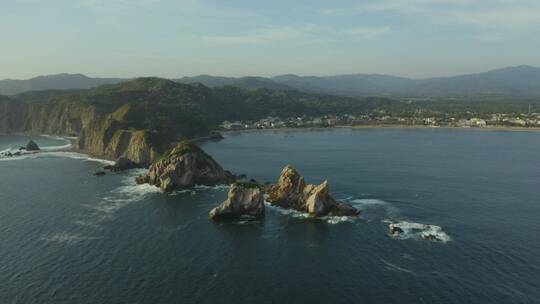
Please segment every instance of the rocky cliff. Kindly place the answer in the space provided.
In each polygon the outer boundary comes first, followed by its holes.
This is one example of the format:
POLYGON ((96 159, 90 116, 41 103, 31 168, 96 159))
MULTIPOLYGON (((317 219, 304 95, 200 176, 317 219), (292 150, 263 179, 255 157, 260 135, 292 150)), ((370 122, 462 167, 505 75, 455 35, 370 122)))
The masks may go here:
POLYGON ((155 134, 148 130, 137 130, 115 117, 115 112, 109 114, 99 113, 93 105, 87 105, 78 103, 66 102, 26 103, 9 99, 0 100, 0 133, 8 133, 52 134, 78 137, 74 146, 74 150, 110 159, 116 159, 120 157, 125 157, 142 166, 149 164, 158 156, 160 147, 155 145, 152 138, 155 134))
POLYGON ((197 185, 206 185, 211 186, 221 184, 229 184, 234 181, 233 175, 229 172, 223 169, 215 160, 196 145, 187 141, 183 141, 174 148, 167 152, 150 166, 148 174, 137 179, 138 183, 147 183, 157 186, 164 192, 170 192, 176 189, 188 188, 197 185))
POLYGON ((288 165, 282 170, 277 184, 268 187, 266 191, 268 195, 267 200, 270 204, 287 209, 293 209, 310 214, 315 217, 328 215, 339 216, 353 216, 359 214, 355 208, 348 204, 336 201, 333 197, 330 196, 328 182, 325 181, 319 185, 306 184, 303 177, 292 166, 288 165))

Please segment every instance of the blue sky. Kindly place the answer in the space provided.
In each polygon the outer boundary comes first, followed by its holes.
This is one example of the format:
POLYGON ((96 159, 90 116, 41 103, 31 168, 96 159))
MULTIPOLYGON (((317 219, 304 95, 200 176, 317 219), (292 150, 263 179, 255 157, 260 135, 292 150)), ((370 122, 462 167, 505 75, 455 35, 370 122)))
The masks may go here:
POLYGON ((526 64, 540 66, 540 0, 368 0, 362 1, 340 0, 262 1, 230 0, 12 0, 2 4, 0 10, 0 78, 27 78, 39 75, 65 72, 107 77, 155 76, 176 77, 203 74, 230 76, 260 75, 267 76, 289 73, 304 75, 324 75, 354 73, 382 73, 418 78, 476 72, 507 66, 526 64))

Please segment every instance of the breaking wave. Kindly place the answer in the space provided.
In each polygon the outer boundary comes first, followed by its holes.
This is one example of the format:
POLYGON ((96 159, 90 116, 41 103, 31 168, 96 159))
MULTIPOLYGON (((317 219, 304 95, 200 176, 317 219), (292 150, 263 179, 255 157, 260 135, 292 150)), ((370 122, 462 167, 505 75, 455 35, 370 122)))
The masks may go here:
POLYGON ((140 172, 140 170, 130 170, 122 181, 124 185, 114 189, 104 195, 99 203, 95 205, 86 206, 94 210, 103 218, 110 219, 115 212, 134 202, 141 201, 151 194, 160 192, 159 188, 148 184, 136 184, 134 179, 140 172))
POLYGON ((71 137, 63 137, 51 135, 42 134, 41 137, 43 137, 60 141, 64 141, 66 143, 62 145, 52 146, 40 146, 41 150, 48 151, 56 151, 68 149, 72 147, 73 146, 72 141, 75 138, 71 137))
MULTIPOLYGON (((122 185, 98 197, 98 202, 90 204, 86 204, 82 205, 91 213, 85 212, 76 215, 72 222, 75 226, 82 227, 88 232, 97 232, 102 228, 104 224, 113 220, 117 212, 135 202, 141 201, 150 195, 159 192, 159 188, 147 184, 137 185, 134 178, 142 172, 138 169, 126 171, 121 181, 122 185)), ((48 242, 66 245, 74 245, 81 241, 86 240, 98 239, 100 237, 88 236, 83 234, 67 231, 48 235, 41 239, 48 242)))
POLYGON ((325 221, 329 224, 351 223, 355 221, 356 217, 342 216, 330 216, 318 217, 314 218, 310 217, 308 213, 306 213, 291 209, 286 209, 279 207, 274 206, 269 203, 265 201, 265 206, 270 210, 272 210, 280 214, 289 216, 293 218, 302 219, 309 219, 325 221))
POLYGON ((231 187, 228 185, 225 184, 221 185, 210 186, 202 185, 196 185, 195 184, 194 189, 199 190, 227 190, 231 187))
POLYGON ((382 212, 386 216, 390 216, 394 215, 398 213, 398 209, 388 202, 378 199, 350 199, 345 201, 349 203, 354 207, 362 212, 366 215, 366 213, 372 213, 382 212))

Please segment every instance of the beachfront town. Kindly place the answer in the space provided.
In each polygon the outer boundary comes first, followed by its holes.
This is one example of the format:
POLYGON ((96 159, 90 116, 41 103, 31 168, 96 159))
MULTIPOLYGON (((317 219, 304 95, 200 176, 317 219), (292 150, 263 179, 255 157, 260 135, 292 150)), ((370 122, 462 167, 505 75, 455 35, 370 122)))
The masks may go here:
POLYGON ((540 113, 533 113, 531 114, 492 114, 487 117, 473 117, 467 118, 445 117, 399 117, 387 115, 354 115, 350 114, 338 115, 328 115, 317 117, 310 117, 306 116, 289 118, 283 118, 270 116, 256 121, 224 121, 220 126, 222 130, 268 129, 287 128, 337 127, 342 126, 393 126, 420 126, 443 127, 482 128, 491 127, 518 127, 523 128, 540 127, 540 113))

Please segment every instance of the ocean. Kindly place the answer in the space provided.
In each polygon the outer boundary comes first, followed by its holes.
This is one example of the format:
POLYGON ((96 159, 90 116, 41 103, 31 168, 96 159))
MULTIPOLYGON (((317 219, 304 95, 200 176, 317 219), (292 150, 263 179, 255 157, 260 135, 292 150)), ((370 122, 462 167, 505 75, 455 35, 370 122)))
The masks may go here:
POLYGON ((352 204, 362 212, 358 219, 340 218, 309 219, 300 213, 267 207, 266 217, 259 221, 211 222, 207 212, 226 197, 227 186, 198 187, 165 195, 152 186, 135 184, 134 177, 145 171, 140 169, 98 177, 92 175, 109 162, 75 153, 59 151, 70 146, 67 140, 55 137, 0 135, 0 151, 15 149, 32 139, 47 150, 41 153, 0 160, 0 303, 540 303, 540 133, 446 129, 330 129, 228 133, 223 141, 202 143, 202 147, 225 168, 263 182, 276 181, 283 166, 293 164, 310 184, 328 179, 333 197, 352 204), (388 236, 388 224, 396 221, 411 227, 426 224, 437 226, 444 242, 423 240, 419 231, 413 230, 398 238, 388 236))

